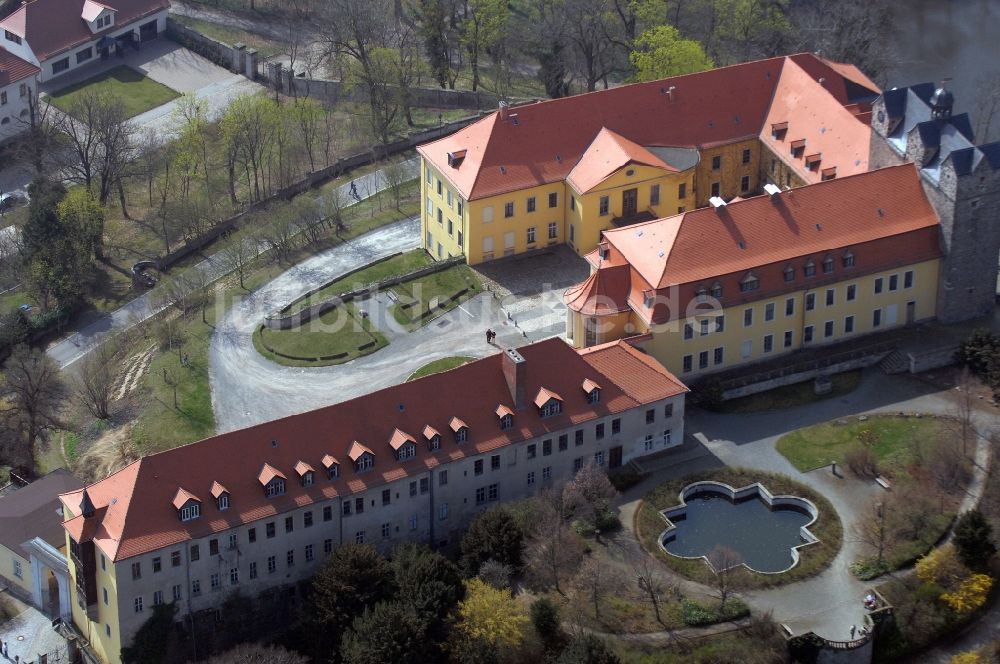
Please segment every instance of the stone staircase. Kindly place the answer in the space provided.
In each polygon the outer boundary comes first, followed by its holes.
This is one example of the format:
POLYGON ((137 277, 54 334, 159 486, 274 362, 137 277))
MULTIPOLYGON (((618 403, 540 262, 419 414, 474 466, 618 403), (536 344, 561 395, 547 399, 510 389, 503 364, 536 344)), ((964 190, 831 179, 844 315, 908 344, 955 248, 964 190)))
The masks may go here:
POLYGON ((879 363, 879 367, 885 374, 890 375, 905 373, 909 371, 909 358, 897 349, 885 356, 879 363))

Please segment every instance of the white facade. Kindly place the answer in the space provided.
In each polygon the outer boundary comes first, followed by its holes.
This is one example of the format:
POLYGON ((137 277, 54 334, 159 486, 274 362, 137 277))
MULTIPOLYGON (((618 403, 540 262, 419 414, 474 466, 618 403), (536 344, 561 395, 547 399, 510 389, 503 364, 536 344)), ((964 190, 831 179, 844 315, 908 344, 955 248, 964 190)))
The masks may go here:
POLYGON ((30 113, 29 100, 36 92, 37 81, 35 75, 0 88, 0 145, 26 132, 30 126, 30 113))

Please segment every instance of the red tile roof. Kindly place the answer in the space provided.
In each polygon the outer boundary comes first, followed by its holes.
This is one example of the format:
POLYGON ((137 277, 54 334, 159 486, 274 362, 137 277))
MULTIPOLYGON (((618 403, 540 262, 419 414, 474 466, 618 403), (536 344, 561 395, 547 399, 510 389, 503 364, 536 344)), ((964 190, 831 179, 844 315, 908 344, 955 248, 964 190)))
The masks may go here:
POLYGON ((566 290, 563 297, 568 308, 578 313, 589 316, 608 315, 628 310, 627 298, 630 288, 630 267, 626 264, 621 265, 613 265, 596 270, 583 282, 566 290))
POLYGON ((407 443, 416 443, 416 441, 413 437, 397 428, 393 432, 389 440, 390 447, 394 450, 398 451, 401 446, 407 443))
POLYGON ((102 35, 121 29, 131 23, 156 12, 169 8, 169 0, 112 0, 108 5, 115 10, 114 24, 107 29, 92 33, 83 17, 86 0, 29 0, 0 22, 0 28, 9 30, 25 39, 37 58, 43 62, 51 57, 102 35))
POLYGON ((178 509, 184 506, 187 502, 192 501, 201 502, 199 498, 183 488, 178 488, 173 500, 173 505, 178 509))
POLYGON ((635 163, 674 172, 678 170, 671 166, 645 148, 604 127, 602 127, 593 141, 567 176, 567 180, 579 194, 588 192, 627 164, 635 163))
POLYGON ((549 401, 553 399, 562 402, 563 400, 559 394, 541 386, 534 400, 536 407, 541 408, 549 401))
POLYGON ((229 493, 227 489, 223 485, 216 481, 213 481, 210 492, 214 498, 218 498, 225 493, 229 493))
POLYGON ((605 375, 614 375, 618 387, 639 403, 649 403, 687 392, 688 388, 656 360, 630 344, 625 340, 618 340, 580 350, 580 354, 593 366, 605 375))
MULTIPOLYGON (((478 199, 552 182, 565 180, 603 128, 624 137, 637 146, 682 147, 708 147, 759 136, 762 129, 779 79, 786 69, 804 70, 814 79, 824 78, 824 85, 813 86, 812 93, 832 107, 853 103, 843 77, 854 68, 833 68, 831 64, 809 53, 745 63, 653 82, 640 83, 517 107, 517 124, 509 117, 502 121, 497 112, 444 138, 419 146, 418 150, 466 199, 478 199), (467 150, 457 167, 449 166, 447 154, 467 150)), ((872 88, 872 96, 879 94, 876 86, 872 88)))
POLYGON ((0 46, 0 88, 7 85, 32 77, 41 70, 36 66, 11 53, 0 46))
POLYGON ((80 490, 60 496, 73 516, 64 525, 73 536, 92 538, 113 561, 127 558, 312 504, 364 491, 449 462, 639 406, 643 397, 683 393, 687 389, 661 367, 627 357, 632 351, 579 354, 558 338, 520 348, 525 361, 525 393, 535 393, 545 384, 547 388, 568 396, 561 413, 543 419, 534 407, 516 412, 512 429, 500 430, 492 406, 511 399, 499 354, 463 365, 445 374, 435 374, 322 409, 269 422, 142 458, 106 479, 87 487, 98 513, 85 521, 80 515, 80 490), (318 460, 329 454, 357 454, 369 451, 376 457, 373 470, 359 474, 349 469, 334 481, 323 479, 308 487, 289 482, 285 495, 267 499, 258 480, 262 462, 278 472, 291 469, 299 460, 318 460), (415 457, 402 463, 395 459, 388 442, 392 430, 421 430, 426 424, 444 429, 457 411, 468 422, 469 434, 466 444, 444 439, 438 452, 419 444, 415 457), (207 505, 198 519, 181 523, 171 501, 181 485, 195 491, 207 490, 215 480, 223 482, 233 491, 229 509, 222 511, 207 505), (587 377, 605 385, 600 403, 590 404, 578 388, 587 377), (370 441, 374 449, 368 448, 358 440, 370 441))

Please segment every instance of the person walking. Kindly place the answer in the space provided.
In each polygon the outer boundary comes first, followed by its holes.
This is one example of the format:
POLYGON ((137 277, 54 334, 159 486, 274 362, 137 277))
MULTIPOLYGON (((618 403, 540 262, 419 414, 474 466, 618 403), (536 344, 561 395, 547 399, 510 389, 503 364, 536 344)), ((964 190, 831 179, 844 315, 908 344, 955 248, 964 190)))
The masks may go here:
POLYGON ((856 629, 856 625, 852 624, 850 628, 850 636, 851 640, 853 640, 855 636, 856 629))

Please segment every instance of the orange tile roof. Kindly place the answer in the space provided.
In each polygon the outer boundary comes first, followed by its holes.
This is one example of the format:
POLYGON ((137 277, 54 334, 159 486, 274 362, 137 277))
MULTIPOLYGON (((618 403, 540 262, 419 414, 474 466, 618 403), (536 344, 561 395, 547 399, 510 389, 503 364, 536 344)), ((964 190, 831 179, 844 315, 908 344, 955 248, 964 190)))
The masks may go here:
MULTIPOLYGON (((525 360, 525 394, 534 394, 543 385, 568 397, 560 413, 543 419, 533 407, 518 412, 513 428, 500 430, 491 405, 510 401, 510 390, 503 373, 500 354, 468 363, 445 374, 436 374, 381 390, 340 404, 227 433, 195 443, 148 456, 87 488, 98 513, 87 520, 80 517, 80 490, 60 496, 71 516, 63 525, 75 537, 86 533, 113 561, 131 557, 309 505, 369 490, 450 462, 638 407, 642 403, 633 396, 633 366, 622 367, 592 354, 581 355, 557 338, 519 348, 525 360), (275 471, 291 470, 298 461, 369 452, 375 456, 374 469, 359 474, 350 467, 335 480, 322 479, 309 486, 289 482, 284 495, 267 498, 258 480, 263 463, 275 471), (420 444, 413 459, 397 462, 387 442, 372 451, 356 440, 388 440, 392 430, 420 430, 428 424, 442 430, 451 425, 468 426, 468 442, 445 440, 436 452, 420 444), (182 523, 172 502, 180 485, 197 492, 207 490, 216 480, 226 485, 234 497, 226 511, 203 507, 201 518, 182 523), (590 404, 578 388, 587 377, 604 385, 600 403, 590 404), (453 422, 456 411, 465 421, 453 422)), ((668 374, 641 367, 646 394, 684 391, 668 374)))
POLYGON ((327 454, 322 457, 321 462, 324 468, 328 469, 335 465, 339 465, 339 461, 331 455, 327 454))
POLYGON ((704 281, 838 248, 853 247, 884 238, 896 238, 894 252, 908 258, 913 253, 906 243, 907 233, 928 229, 937 233, 938 218, 922 189, 918 174, 911 163, 797 188, 774 196, 756 196, 718 209, 705 208, 624 228, 605 231, 604 236, 624 257, 640 277, 654 288, 704 281))
POLYGON ((429 425, 426 425, 423 430, 423 435, 427 440, 431 440, 435 436, 440 437, 440 433, 433 427, 429 425))
POLYGON ((294 470, 300 477, 309 472, 315 472, 314 468, 309 464, 304 461, 299 460, 295 465, 294 470))
POLYGON ((258 475, 258 480, 261 485, 266 485, 274 479, 276 478, 287 479, 287 477, 280 471, 267 463, 264 463, 258 475))
POLYGON ((653 358, 629 344, 626 340, 618 340, 580 350, 581 355, 604 375, 615 375, 618 386, 639 403, 648 403, 685 393, 689 390, 683 383, 653 358))
POLYGON ((210 492, 214 498, 218 498, 224 493, 229 493, 227 489, 223 485, 216 481, 213 481, 210 492))
POLYGON ((506 415, 513 415, 514 411, 507 406, 500 403, 496 408, 494 412, 497 416, 502 418, 506 415))
POLYGON ((583 315, 594 316, 608 315, 628 310, 627 298, 630 286, 630 267, 626 264, 614 265, 595 271, 583 282, 566 290, 563 297, 568 308, 583 315))
POLYGON ((201 503, 200 499, 183 488, 178 488, 173 501, 174 506, 179 509, 188 502, 192 500, 201 503))
POLYGON ((40 71, 38 67, 6 50, 0 45, 0 87, 9 85, 9 84, 32 77, 40 71))
POLYGON ((546 404, 549 400, 554 399, 561 402, 563 401, 562 397, 558 394, 542 386, 538 391, 534 401, 536 407, 540 408, 546 404))
POLYGON ((389 443, 393 450, 398 451, 401 446, 407 443, 416 443, 416 441, 413 437, 397 428, 393 432, 389 440, 389 443))
POLYGON ((450 428, 455 432, 456 432, 463 428, 468 428, 468 425, 464 421, 457 417, 452 417, 449 423, 450 428))
POLYGON ((812 160, 821 161, 824 167, 836 166, 841 177, 867 171, 871 130, 869 124, 862 121, 842 105, 830 102, 829 97, 823 93, 824 86, 800 67, 784 67, 778 81, 772 103, 760 132, 760 140, 792 168, 798 176, 808 183, 821 181, 822 176, 819 170, 808 168, 812 160), (791 148, 803 147, 809 152, 805 156, 794 157, 791 148))
POLYGON ((593 141, 570 172, 566 179, 578 193, 587 193, 627 164, 635 163, 677 173, 677 169, 671 166, 645 148, 602 126, 593 141))
POLYGON ((600 385, 594 381, 588 378, 584 380, 582 384, 582 388, 585 393, 589 394, 596 389, 600 389, 600 385))
POLYGON ((475 200, 543 184, 565 180, 603 128, 627 138, 633 145, 652 147, 708 147, 756 137, 762 130, 780 76, 785 68, 804 69, 815 79, 824 78, 824 85, 812 91, 831 107, 853 103, 855 96, 848 91, 843 72, 851 72, 848 68, 835 69, 827 62, 809 53, 745 63, 652 82, 635 84, 517 107, 517 123, 509 115, 503 121, 496 112, 446 137, 417 147, 420 154, 437 168, 465 199, 475 200), (448 154, 466 150, 465 156, 456 167, 448 165, 448 154))
POLYGON ((370 454, 374 456, 374 453, 371 449, 355 440, 351 444, 347 452, 348 457, 353 461, 356 462, 365 454, 370 454))

